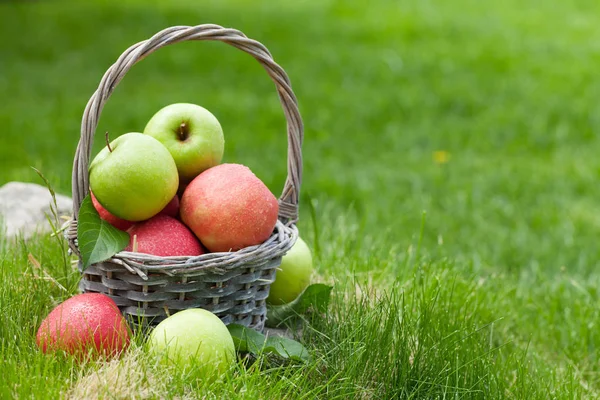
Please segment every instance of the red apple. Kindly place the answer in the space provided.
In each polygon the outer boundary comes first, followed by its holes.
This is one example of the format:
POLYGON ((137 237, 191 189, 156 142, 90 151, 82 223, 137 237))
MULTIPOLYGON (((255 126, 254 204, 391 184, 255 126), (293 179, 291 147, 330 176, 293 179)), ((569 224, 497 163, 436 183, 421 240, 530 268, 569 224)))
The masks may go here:
POLYGON ((179 198, 176 194, 171 201, 163 209, 159 214, 161 214, 169 216, 175 218, 178 216, 180 203, 179 198))
POLYGON ((273 231, 278 217, 278 201, 261 180, 254 175, 248 167, 237 164, 222 164, 204 171, 193 180, 187 187, 182 196, 180 214, 183 221, 196 235, 207 249, 213 252, 235 251, 250 246, 260 244, 269 238, 273 231))
POLYGON ((91 349, 96 356, 100 354, 109 355, 116 355, 122 352, 128 345, 130 340, 126 322, 114 301, 106 295, 98 293, 87 293, 77 295, 67 300, 53 309, 42 323, 37 333, 37 345, 45 353, 59 350, 63 350, 70 354, 81 357, 90 354, 91 349))
POLYGON ((143 222, 137 223, 129 229, 130 239, 129 246, 124 250, 129 251, 134 251, 134 242, 136 252, 161 256, 195 256, 203 254, 204 250, 198 240, 190 230, 182 223, 174 218, 161 214, 143 222))
POLYGON ((133 226, 134 222, 128 221, 115 216, 105 209, 98 201, 92 192, 90 191, 92 202, 100 217, 102 219, 108 222, 115 227, 121 230, 125 231, 133 226))

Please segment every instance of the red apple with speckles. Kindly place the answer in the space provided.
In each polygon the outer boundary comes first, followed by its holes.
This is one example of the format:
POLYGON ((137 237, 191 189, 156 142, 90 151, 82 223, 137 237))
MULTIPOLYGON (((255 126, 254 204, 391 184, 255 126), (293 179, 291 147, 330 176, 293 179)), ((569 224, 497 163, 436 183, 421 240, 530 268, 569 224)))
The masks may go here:
POLYGON ((174 218, 161 214, 150 219, 136 224, 128 230, 130 237, 130 242, 125 251, 134 251, 134 242, 136 252, 161 256, 197 256, 203 254, 204 250, 195 235, 182 223, 174 218))
POLYGON ((114 301, 106 295, 98 293, 87 293, 77 295, 67 300, 53 309, 42 323, 37 333, 37 345, 45 353, 62 350, 72 355, 80 357, 88 355, 108 355, 113 356, 119 354, 128 346, 130 338, 126 322, 114 301))
POLYGON ((193 180, 186 188, 181 200, 180 215, 183 221, 195 234, 206 248, 212 252, 221 252, 234 251, 250 246, 260 244, 269 238, 276 224, 278 215, 278 201, 261 180, 255 176, 248 167, 238 164, 222 164, 204 171, 193 180))
POLYGON ((115 216, 103 207, 98 201, 92 192, 90 192, 92 202, 100 217, 102 219, 108 222, 115 227, 121 230, 125 231, 133 226, 134 222, 128 221, 115 216))

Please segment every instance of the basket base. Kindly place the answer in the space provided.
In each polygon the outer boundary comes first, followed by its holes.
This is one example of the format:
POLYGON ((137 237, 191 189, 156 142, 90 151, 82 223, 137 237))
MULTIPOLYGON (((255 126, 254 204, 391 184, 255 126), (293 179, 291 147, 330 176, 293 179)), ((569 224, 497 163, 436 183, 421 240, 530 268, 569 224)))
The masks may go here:
POLYGON ((205 273, 200 276, 170 276, 163 274, 149 274, 147 281, 126 270, 123 266, 109 262, 95 264, 84 270, 79 286, 80 292, 93 293, 102 293, 114 300, 133 330, 149 328, 153 327, 172 314, 189 308, 200 308, 208 310, 218 316, 226 325, 235 323, 263 332, 266 316, 266 299, 269 295, 270 285, 275 279, 276 270, 282 261, 280 256, 257 265, 247 266, 236 270, 235 274, 229 273, 213 274, 205 273))

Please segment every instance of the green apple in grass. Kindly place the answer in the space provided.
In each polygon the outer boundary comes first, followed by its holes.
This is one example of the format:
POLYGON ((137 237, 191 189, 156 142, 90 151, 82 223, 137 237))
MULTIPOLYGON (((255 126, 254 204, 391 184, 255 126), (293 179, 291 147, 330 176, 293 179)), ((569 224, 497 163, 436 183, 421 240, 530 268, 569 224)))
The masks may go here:
POLYGON ((311 276, 313 272, 313 264, 311 252, 305 242, 299 236, 297 241, 287 253, 283 256, 281 264, 277 272, 275 282, 271 283, 269 295, 267 302, 272 305, 279 305, 288 303, 296 299, 306 288, 309 285, 311 276))
POLYGON ((176 165, 168 150, 157 140, 152 137, 139 133, 127 133, 115 139, 96 156, 90 165, 89 170, 90 187, 98 201, 110 213, 122 219, 129 221, 140 221, 148 219, 160 212, 173 198, 178 188, 179 181, 176 165))
POLYGON ((160 358, 162 362, 176 366, 182 369, 198 368, 206 378, 215 378, 226 371, 236 360, 233 340, 226 326, 215 314, 203 309, 186 309, 172 315, 159 323, 151 333, 147 344, 149 353, 160 358))
POLYGON ((176 103, 165 107, 158 111, 150 120, 144 129, 144 133, 157 139, 168 149, 176 163, 182 185, 189 182, 203 171, 220 163, 224 153, 224 138, 222 128, 215 116, 203 107, 194 104, 184 103, 176 103))

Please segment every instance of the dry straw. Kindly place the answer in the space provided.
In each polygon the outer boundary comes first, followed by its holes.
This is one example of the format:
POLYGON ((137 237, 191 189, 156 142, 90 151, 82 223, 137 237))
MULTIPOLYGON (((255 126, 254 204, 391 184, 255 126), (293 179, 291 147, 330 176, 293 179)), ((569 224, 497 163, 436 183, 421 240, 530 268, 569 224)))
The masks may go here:
POLYGON ((289 250, 297 238, 298 199, 302 173, 301 145, 303 138, 303 126, 296 99, 287 74, 273 59, 266 47, 237 30, 208 24, 191 27, 187 26, 170 27, 159 32, 149 39, 138 43, 127 49, 105 73, 97 89, 88 102, 82 118, 81 135, 74 160, 72 183, 74 218, 67 234, 71 248, 77 255, 77 217, 82 201, 89 191, 89 178, 88 167, 91 154, 93 137, 104 105, 117 85, 133 65, 161 47, 184 41, 199 40, 222 41, 252 55, 264 68, 275 84, 287 122, 288 151, 287 178, 279 202, 279 218, 273 234, 266 242, 234 252, 210 253, 195 257, 160 257, 131 252, 120 252, 107 261, 95 264, 83 271, 80 289, 86 292, 102 292, 112 297, 125 315, 133 322, 156 324, 171 313, 190 308, 204 308, 216 314, 226 323, 238 323, 259 330, 263 330, 266 314, 265 300, 283 254, 289 250))

